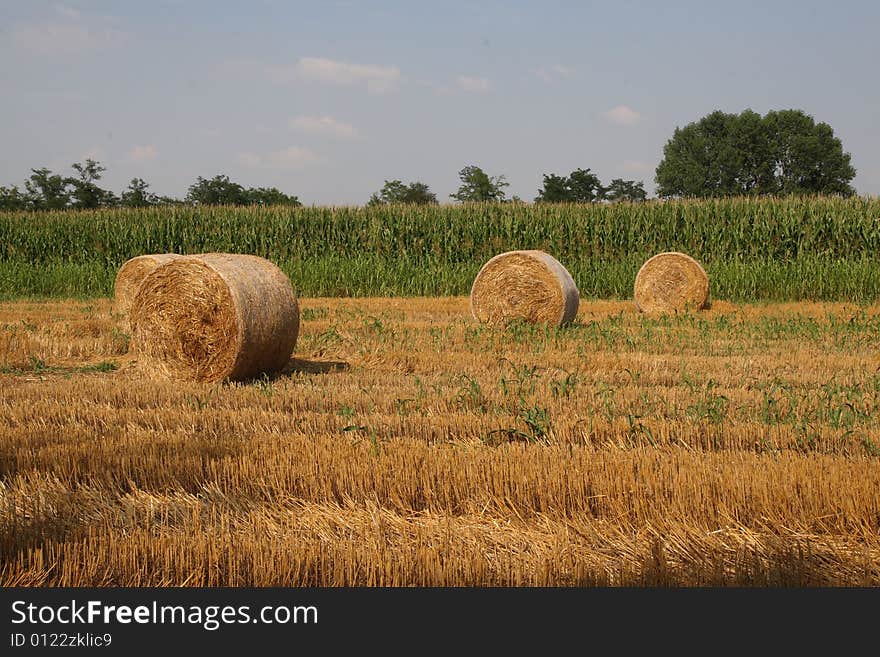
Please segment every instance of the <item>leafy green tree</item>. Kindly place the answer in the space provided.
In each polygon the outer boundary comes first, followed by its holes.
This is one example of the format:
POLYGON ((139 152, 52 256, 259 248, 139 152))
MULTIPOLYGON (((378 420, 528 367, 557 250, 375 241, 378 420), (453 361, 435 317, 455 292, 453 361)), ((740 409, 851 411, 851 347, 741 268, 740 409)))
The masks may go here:
POLYGON ((605 191, 597 175, 589 169, 578 169, 572 172, 569 176, 569 189, 570 187, 573 202, 582 203, 586 203, 598 201, 603 199, 605 191))
POLYGON ((70 196, 66 179, 58 174, 54 174, 46 167, 38 169, 31 169, 32 174, 25 184, 29 207, 38 210, 59 210, 67 208, 70 203, 70 196))
POLYGON ((567 177, 554 174, 543 174, 543 187, 534 201, 538 202, 560 202, 583 203, 595 202, 604 198, 605 191, 598 176, 589 169, 576 169, 567 177))
POLYGON ((246 189, 245 198, 248 205, 276 205, 301 206, 302 204, 296 196, 291 196, 284 193, 274 187, 268 188, 261 187, 246 189))
POLYGON ((764 119, 774 157, 776 179, 775 194, 787 194, 820 193, 847 196, 854 194, 854 190, 849 183, 855 177, 856 171, 850 162, 850 154, 843 151, 841 141, 834 136, 832 128, 826 123, 816 123, 812 117, 799 110, 770 111, 764 119))
POLYGON ((144 207, 156 204, 160 201, 156 195, 148 191, 150 185, 140 178, 133 178, 126 189, 121 195, 121 205, 125 207, 144 207))
POLYGON ((438 203, 436 195, 432 192, 427 184, 420 182, 414 182, 407 185, 399 180, 385 181, 382 189, 372 195, 366 205, 370 206, 390 204, 412 204, 421 205, 438 203))
POLYGON ((227 175, 218 175, 213 178, 206 179, 199 176, 194 184, 189 187, 186 198, 187 202, 199 205, 248 205, 246 190, 239 184, 231 181, 227 175))
POLYGON ((748 109, 737 115, 731 115, 734 119, 729 122, 729 144, 731 151, 732 164, 727 185, 730 194, 741 195, 767 194, 776 192, 774 177, 774 155, 766 121, 757 113, 748 109))
POLYGON ((572 202, 572 196, 568 177, 551 174, 543 174, 543 188, 539 190, 538 195, 535 199, 536 202, 572 202))
MULTIPOLYGON (((227 175, 218 175, 210 179, 198 177, 196 182, 190 186, 186 198, 187 203, 202 205, 281 205, 298 206, 302 204, 297 197, 285 194, 276 188, 245 188, 239 184, 231 181, 227 175)), ((172 204, 178 201, 163 197, 159 202, 172 204)))
POLYGON ((186 205, 189 203, 185 200, 167 196, 158 196, 156 200, 156 205, 173 205, 178 206, 182 205, 186 205))
POLYGON ((459 177, 462 183, 457 192, 449 196, 461 202, 503 201, 505 197, 504 187, 510 186, 503 175, 492 177, 488 176, 481 168, 472 165, 465 167, 459 171, 459 177))
POLYGON ((731 114, 715 111, 695 122, 676 130, 664 148, 664 157, 655 171, 659 197, 682 196, 700 197, 773 194, 828 194, 850 195, 855 192, 849 183, 856 176, 848 153, 844 152, 840 140, 834 137, 832 128, 824 123, 816 124, 813 118, 800 110, 773 111, 762 117, 750 109, 738 114, 731 114))
POLYGON ((0 185, 0 211, 19 211, 28 209, 29 205, 29 201, 27 195, 21 192, 17 186, 5 187, 0 185))
POLYGON ((87 158, 85 164, 75 163, 72 166, 77 175, 65 178, 65 182, 72 188, 72 206, 79 209, 92 209, 104 206, 113 206, 119 201, 112 192, 100 188, 96 183, 107 169, 97 161, 87 158))
POLYGON ((605 199, 612 202, 623 201, 638 202, 645 201, 647 197, 643 182, 638 182, 630 180, 619 179, 613 179, 605 191, 605 199))

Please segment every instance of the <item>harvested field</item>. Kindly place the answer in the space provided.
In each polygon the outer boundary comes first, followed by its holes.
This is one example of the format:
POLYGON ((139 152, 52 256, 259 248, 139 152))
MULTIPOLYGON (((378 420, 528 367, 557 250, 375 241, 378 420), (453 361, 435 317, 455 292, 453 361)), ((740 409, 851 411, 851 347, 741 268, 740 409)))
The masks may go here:
POLYGON ((294 357, 282 373, 249 383, 203 384, 146 378, 127 353, 128 337, 108 300, 0 303, 0 584, 34 586, 594 585, 880 585, 880 306, 832 303, 744 304, 717 301, 698 315, 647 317, 630 302, 581 302, 575 323, 561 328, 516 323, 504 328, 480 325, 471 316, 467 297, 396 299, 302 298, 300 332, 294 357))

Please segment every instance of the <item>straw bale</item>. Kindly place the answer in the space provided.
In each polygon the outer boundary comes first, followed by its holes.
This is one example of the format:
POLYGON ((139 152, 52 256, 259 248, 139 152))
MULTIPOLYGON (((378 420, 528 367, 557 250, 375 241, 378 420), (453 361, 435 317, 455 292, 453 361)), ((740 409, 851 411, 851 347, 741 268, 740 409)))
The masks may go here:
POLYGON ((680 252, 664 252, 649 258, 640 269, 636 277, 634 287, 634 302, 639 311, 651 314, 683 312, 689 310, 699 310, 707 307, 709 296, 709 279, 703 267, 692 257, 680 252))
POLYGON ((483 265, 473 282, 470 297, 472 315, 480 322, 495 325, 519 319, 534 323, 546 323, 559 326, 572 321, 577 313, 579 302, 579 292, 569 272, 554 258, 545 252, 537 250, 517 250, 496 255, 483 265))
POLYGON ((144 279, 131 308, 132 345, 144 367, 178 379, 200 381, 246 380, 282 369, 288 363, 295 346, 299 329, 299 307, 295 292, 287 276, 272 262, 256 256, 235 254, 210 253, 175 259, 157 268, 144 279))

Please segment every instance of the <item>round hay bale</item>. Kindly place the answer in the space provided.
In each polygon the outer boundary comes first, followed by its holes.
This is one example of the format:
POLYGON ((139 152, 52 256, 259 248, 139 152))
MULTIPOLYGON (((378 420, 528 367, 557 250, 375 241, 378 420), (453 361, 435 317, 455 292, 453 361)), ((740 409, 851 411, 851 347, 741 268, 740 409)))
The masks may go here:
POLYGON ((157 268, 144 279, 131 307, 132 345, 143 365, 177 379, 208 382, 224 380, 249 380, 261 374, 279 371, 288 363, 295 346, 299 329, 299 309, 297 297, 287 276, 273 263, 257 256, 233 254, 210 253, 175 259, 157 268))
POLYGON ((634 287, 634 302, 639 311, 647 313, 672 313, 702 309, 707 306, 709 293, 709 279, 703 267, 692 257, 680 252, 664 252, 649 258, 641 267, 636 277, 634 287))
POLYGON ((148 274, 161 265, 183 256, 170 253, 137 256, 126 261, 119 269, 114 284, 113 311, 125 315, 129 313, 133 300, 143 280, 148 274))
POLYGON ((470 303, 473 316, 480 322, 495 325, 519 319, 534 323, 547 323, 559 326, 572 321, 577 313, 579 302, 579 292, 570 274, 555 258, 540 250, 517 250, 496 255, 483 265, 473 283, 470 295, 470 303))

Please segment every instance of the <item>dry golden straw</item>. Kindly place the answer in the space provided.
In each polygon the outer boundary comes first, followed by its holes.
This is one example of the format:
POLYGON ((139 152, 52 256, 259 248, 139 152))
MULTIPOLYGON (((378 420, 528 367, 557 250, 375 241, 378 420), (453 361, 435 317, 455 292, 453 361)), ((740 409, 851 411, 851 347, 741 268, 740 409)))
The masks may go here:
POLYGON ((131 308, 132 343, 140 361, 147 369, 156 370, 178 379, 199 381, 244 380, 282 369, 288 362, 296 344, 299 327, 299 305, 288 277, 275 265, 266 259, 249 255, 212 253, 176 259, 156 269, 144 279, 131 308))
POLYGON ((126 261, 120 268, 117 274, 114 285, 114 297, 113 308, 115 312, 127 315, 130 310, 133 300, 142 282, 147 275, 159 266, 182 256, 170 253, 137 256, 126 261))
POLYGON ((703 309, 708 305, 709 289, 709 278, 702 266, 690 256, 679 252, 664 252, 649 258, 640 269, 635 279, 634 292, 634 302, 639 311, 647 313, 671 313, 703 309))
POLYGON ((519 318, 534 323, 547 323, 559 326, 573 320, 577 313, 579 302, 579 292, 569 272, 554 258, 545 252, 537 250, 520 250, 503 253, 495 256, 485 263, 474 280, 470 296, 471 310, 474 317, 482 323, 503 324, 519 318))

